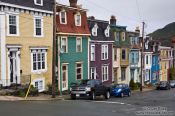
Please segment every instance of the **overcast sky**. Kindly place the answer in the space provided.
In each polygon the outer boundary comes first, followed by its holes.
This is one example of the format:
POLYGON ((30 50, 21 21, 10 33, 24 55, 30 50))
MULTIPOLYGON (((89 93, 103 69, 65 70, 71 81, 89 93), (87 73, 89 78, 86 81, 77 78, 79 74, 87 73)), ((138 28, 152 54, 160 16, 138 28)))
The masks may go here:
MULTIPOLYGON (((141 22, 145 21, 146 25, 146 32, 147 34, 159 28, 163 28, 166 24, 173 22, 175 22, 175 0, 78 0, 78 4, 82 4, 83 8, 84 8, 88 9, 88 16, 95 16, 96 19, 106 20, 109 21, 111 15, 115 15, 117 19, 117 24, 120 25, 127 26, 127 30, 131 30, 129 31, 135 30, 136 25, 141 27, 141 22)), ((57 0, 59 3, 69 5, 69 0, 57 0)))

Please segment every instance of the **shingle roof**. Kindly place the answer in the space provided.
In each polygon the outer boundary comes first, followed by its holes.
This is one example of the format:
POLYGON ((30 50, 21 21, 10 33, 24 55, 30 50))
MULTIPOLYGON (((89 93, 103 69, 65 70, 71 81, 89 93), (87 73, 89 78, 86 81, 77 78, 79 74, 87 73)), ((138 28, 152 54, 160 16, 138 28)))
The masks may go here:
POLYGON ((96 23, 98 25, 97 34, 97 36, 95 36, 91 35, 91 40, 107 41, 114 41, 114 36, 110 30, 110 36, 108 37, 106 37, 104 31, 105 33, 105 31, 109 25, 109 22, 107 21, 92 19, 88 19, 88 25, 91 32, 92 30, 92 29, 96 23))
POLYGON ((53 7, 53 0, 43 0, 43 6, 36 5, 34 4, 34 0, 0 0, 0 2, 2 2, 16 5, 28 7, 33 8, 39 9, 43 10, 52 11, 53 7))

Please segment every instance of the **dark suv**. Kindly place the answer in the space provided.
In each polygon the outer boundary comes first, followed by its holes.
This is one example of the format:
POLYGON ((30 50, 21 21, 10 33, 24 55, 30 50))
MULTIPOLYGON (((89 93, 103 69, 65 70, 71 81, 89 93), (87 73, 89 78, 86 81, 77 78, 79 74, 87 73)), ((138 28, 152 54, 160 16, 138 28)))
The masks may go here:
POLYGON ((99 80, 94 79, 92 80, 82 80, 79 84, 75 84, 71 86, 70 91, 71 100, 72 99, 76 99, 78 97, 88 97, 92 100, 94 100, 96 96, 99 96, 104 95, 106 99, 109 99, 110 97, 110 87, 108 87, 102 84, 103 83, 99 80))

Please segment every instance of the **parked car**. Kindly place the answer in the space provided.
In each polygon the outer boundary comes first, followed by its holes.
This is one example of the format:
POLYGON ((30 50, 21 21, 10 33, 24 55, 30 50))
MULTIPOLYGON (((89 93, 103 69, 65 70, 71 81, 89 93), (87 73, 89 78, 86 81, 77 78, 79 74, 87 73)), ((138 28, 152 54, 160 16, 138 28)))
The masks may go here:
POLYGON ((170 80, 170 84, 171 88, 175 88, 175 80, 170 80))
POLYGON ((161 89, 166 90, 170 90, 171 87, 169 82, 167 81, 161 81, 157 84, 157 88, 156 86, 157 90, 163 90, 161 89))
POLYGON ((93 100, 97 97, 95 96, 99 96, 104 95, 106 99, 109 99, 110 97, 110 87, 103 84, 102 83, 101 81, 96 79, 91 79, 93 80, 82 80, 79 84, 75 84, 70 87, 70 93, 71 99, 75 99, 79 97, 87 97, 91 99, 92 100, 93 100))
POLYGON ((129 84, 117 84, 113 86, 112 89, 112 93, 110 93, 114 96, 118 97, 131 96, 131 91, 128 85, 129 84))

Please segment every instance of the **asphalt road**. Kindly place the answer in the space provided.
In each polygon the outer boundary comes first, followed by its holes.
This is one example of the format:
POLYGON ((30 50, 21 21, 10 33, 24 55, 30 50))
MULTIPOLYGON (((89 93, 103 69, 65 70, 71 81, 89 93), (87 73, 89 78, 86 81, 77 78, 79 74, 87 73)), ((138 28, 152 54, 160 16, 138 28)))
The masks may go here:
POLYGON ((27 101, 5 102, 0 102, 0 116, 135 116, 141 113, 146 115, 150 112, 156 113, 155 112, 161 113, 160 114, 156 116, 159 116, 164 113, 164 116, 175 116, 175 89, 170 89, 172 90, 165 90, 157 91, 157 90, 141 93, 136 93, 131 96, 132 97, 116 98, 112 98, 106 101, 105 99, 99 98, 98 99, 94 101, 81 99, 72 101, 73 100, 55 101, 27 101))

